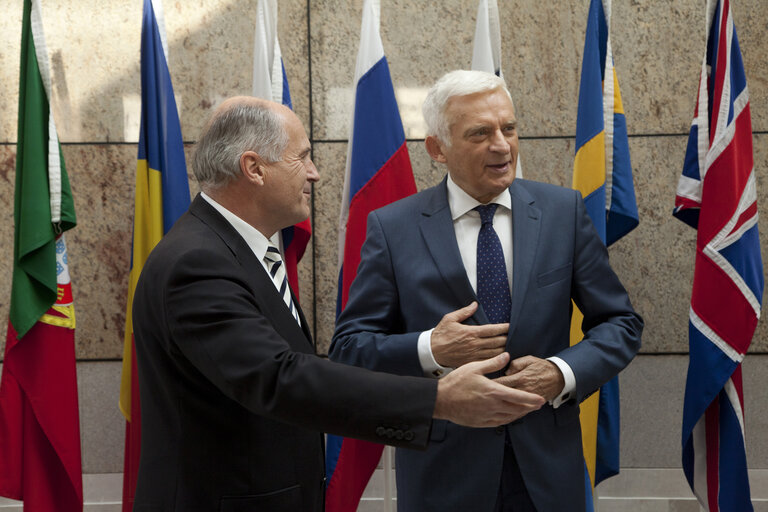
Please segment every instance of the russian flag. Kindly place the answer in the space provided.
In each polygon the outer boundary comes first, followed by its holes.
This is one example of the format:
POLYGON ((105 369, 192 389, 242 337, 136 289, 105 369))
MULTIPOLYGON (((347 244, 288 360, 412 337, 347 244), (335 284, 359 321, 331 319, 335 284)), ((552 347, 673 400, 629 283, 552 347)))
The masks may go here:
POLYGON ((152 249, 190 205, 190 195, 180 123, 167 62, 167 42, 161 5, 150 0, 144 0, 141 45, 141 119, 136 178, 132 249, 127 306, 121 388, 119 406, 126 419, 126 434, 123 491, 123 512, 132 510, 139 462, 141 433, 140 428, 139 385, 136 368, 132 318, 132 305, 136 285, 143 266, 152 249))
MULTIPOLYGON (((253 96, 280 103, 292 109, 290 92, 277 34, 277 0, 259 0, 257 7, 257 16, 254 45, 253 82, 253 96)), ((300 223, 283 229, 280 233, 280 240, 272 240, 281 247, 288 281, 297 299, 299 294, 297 265, 303 256, 312 233, 310 219, 307 219, 300 223)))
MULTIPOLYGON (((349 288, 355 276, 360 259, 360 251, 365 239, 367 217, 371 211, 416 192, 416 188, 394 91, 379 32, 380 17, 378 4, 371 0, 364 0, 361 33, 355 76, 355 94, 354 111, 349 140, 339 231, 339 280, 337 314, 342 311, 347 301, 349 288)), ((327 487, 326 498, 326 512, 355 512, 361 496, 381 456, 383 445, 329 435, 326 456, 327 487)))
MULTIPOLYGON (((629 150, 627 128, 618 80, 614 67, 610 35, 611 0, 591 0, 586 31, 579 96, 573 181, 573 188, 581 192, 588 212, 603 242, 609 246, 638 226, 639 219, 635 196, 629 150)), ((589 476, 587 497, 591 497, 591 482, 596 483, 619 473, 619 392, 617 376, 604 385, 599 391, 581 404, 581 418, 584 453, 589 476)), ((571 345, 582 339, 581 324, 584 316, 574 307, 571 332, 571 345)))

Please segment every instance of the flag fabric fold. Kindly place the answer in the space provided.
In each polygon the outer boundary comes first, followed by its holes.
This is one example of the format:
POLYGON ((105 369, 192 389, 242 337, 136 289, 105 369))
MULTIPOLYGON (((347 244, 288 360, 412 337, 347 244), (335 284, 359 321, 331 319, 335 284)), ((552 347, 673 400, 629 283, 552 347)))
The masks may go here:
MULTIPOLYGON (((290 92, 277 34, 277 0, 259 0, 257 7, 257 17, 255 33, 253 73, 253 96, 280 103, 292 109, 290 92)), ((304 254, 312 233, 310 218, 300 223, 280 230, 279 240, 273 240, 281 249, 289 283, 297 300, 299 296, 298 273, 298 264, 304 254)))
MULTIPOLYGON (((579 93, 573 187, 581 192, 588 212, 603 242, 609 246, 638 226, 639 219, 634 189, 628 143, 627 127, 617 76, 614 67, 610 35, 611 0, 591 0, 588 15, 579 93)), ((589 480, 587 496, 591 498, 591 481, 595 484, 619 472, 619 400, 618 377, 615 377, 582 404, 581 420, 584 451, 589 480)), ((571 335, 571 345, 582 339, 581 322, 584 316, 574 307, 571 335)))
POLYGON ((160 0, 144 0, 141 41, 141 117, 137 164, 131 265, 129 280, 120 400, 120 408, 126 419, 126 436, 123 485, 123 512, 132 510, 138 471, 141 433, 140 426, 139 392, 133 335, 132 310, 135 287, 144 264, 152 249, 189 206, 190 196, 181 129, 167 61, 167 44, 160 0))
MULTIPOLYGON (((360 259, 360 251, 366 235, 367 216, 370 211, 417 192, 402 124, 380 35, 380 14, 378 2, 365 0, 363 6, 360 43, 355 72, 354 91, 354 110, 349 140, 339 227, 339 280, 337 314, 342 311, 347 301, 349 288, 355 276, 360 259)), ((326 453, 326 471, 327 475, 326 512, 354 512, 366 486, 381 457, 383 445, 329 435, 326 453)))
POLYGON ((82 471, 74 339, 75 317, 64 233, 75 226, 76 220, 72 195, 49 102, 51 87, 50 70, 39 2, 26 0, 23 5, 18 132, 14 210, 14 262, 9 320, 0 394, 0 495, 23 501, 25 512, 74 512, 83 510, 82 471))
POLYGON ((754 175, 751 118, 746 78, 729 0, 710 0, 707 5, 707 46, 702 63, 696 107, 682 173, 678 184, 674 215, 697 230, 694 277, 689 318, 689 362, 684 399, 682 435, 682 463, 687 480, 702 507, 710 512, 751 511, 745 440, 745 423, 741 363, 749 347, 760 315, 764 282, 759 240, 756 184, 754 175))
MULTIPOLYGON (((473 42, 473 51, 471 65, 471 69, 491 73, 504 79, 501 63, 501 37, 500 20, 497 0, 479 0, 476 22, 476 27, 473 42)), ((523 178, 521 159, 519 153, 516 162, 516 177, 523 178)))

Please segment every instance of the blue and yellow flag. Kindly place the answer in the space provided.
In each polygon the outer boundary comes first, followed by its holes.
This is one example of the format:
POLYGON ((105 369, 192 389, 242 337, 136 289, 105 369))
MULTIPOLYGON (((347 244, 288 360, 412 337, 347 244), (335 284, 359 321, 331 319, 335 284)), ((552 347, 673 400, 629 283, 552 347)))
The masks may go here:
MULTIPOLYGON (((602 240, 608 246, 628 233, 638 225, 638 214, 631 169, 626 121, 617 78, 613 63, 610 35, 610 0, 591 0, 586 31, 579 96, 576 136, 576 153, 574 165, 573 187, 581 192, 588 212, 602 240)), ((614 378, 582 404, 581 420, 585 459, 591 482, 597 483, 619 472, 619 399, 618 378, 614 378)), ((571 345, 583 338, 581 330, 582 314, 574 307, 571 332, 571 345)))
POLYGON ((136 178, 132 254, 128 294, 120 402, 120 408, 127 421, 124 472, 123 511, 132 509, 140 450, 140 418, 132 318, 132 304, 137 281, 149 253, 189 206, 190 195, 180 123, 167 62, 167 43, 159 5, 153 5, 152 0, 144 0, 141 45, 141 119, 136 178))

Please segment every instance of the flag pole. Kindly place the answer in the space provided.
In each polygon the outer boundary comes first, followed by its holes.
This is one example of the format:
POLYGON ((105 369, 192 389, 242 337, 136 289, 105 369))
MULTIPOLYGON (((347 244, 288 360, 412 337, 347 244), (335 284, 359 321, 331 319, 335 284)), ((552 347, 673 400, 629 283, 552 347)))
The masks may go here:
POLYGON ((394 512, 394 499, 392 491, 393 486, 392 451, 393 450, 391 446, 386 446, 383 453, 384 486, 384 512, 394 512))

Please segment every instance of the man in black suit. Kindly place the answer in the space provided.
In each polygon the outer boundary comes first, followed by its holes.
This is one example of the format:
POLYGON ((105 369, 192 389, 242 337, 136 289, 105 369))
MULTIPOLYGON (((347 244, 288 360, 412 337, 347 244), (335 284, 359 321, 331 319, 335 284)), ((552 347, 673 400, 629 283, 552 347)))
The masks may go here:
POLYGON ((382 374, 329 362, 316 357, 307 324, 286 283, 280 255, 269 239, 276 231, 308 218, 311 184, 320 178, 309 156, 310 146, 300 121, 289 109, 271 102, 246 97, 227 99, 206 125, 197 145, 192 167, 203 191, 150 255, 137 286, 133 313, 142 411, 142 448, 134 511, 322 511, 324 490, 323 431, 419 449, 427 445, 432 417, 472 426, 503 425, 543 405, 541 397, 505 386, 482 376, 501 369, 509 360, 506 354, 467 366, 438 381, 382 374))

